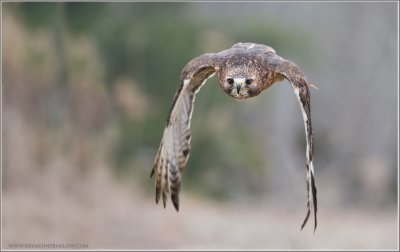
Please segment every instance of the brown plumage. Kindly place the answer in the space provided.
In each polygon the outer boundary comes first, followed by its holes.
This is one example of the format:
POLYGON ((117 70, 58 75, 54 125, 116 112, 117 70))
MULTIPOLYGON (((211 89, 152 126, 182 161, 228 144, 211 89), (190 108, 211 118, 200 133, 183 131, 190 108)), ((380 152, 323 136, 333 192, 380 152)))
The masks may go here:
POLYGON ((179 198, 180 182, 189 156, 191 135, 190 130, 190 123, 195 95, 206 80, 216 73, 223 91, 235 99, 244 99, 256 96, 269 87, 275 82, 287 79, 293 88, 300 104, 304 120, 307 146, 306 178, 307 190, 307 214, 302 224, 301 229, 305 226, 312 211, 314 215, 314 232, 317 225, 317 202, 313 163, 313 139, 311 119, 309 84, 301 70, 293 63, 277 55, 274 49, 265 45, 250 43, 239 43, 234 45, 229 49, 216 53, 208 53, 195 58, 184 67, 181 74, 181 82, 173 101, 161 143, 156 155, 151 175, 156 175, 156 202, 158 203, 162 194, 164 207, 167 201, 167 194, 171 194, 171 199, 176 210, 179 211, 179 198))

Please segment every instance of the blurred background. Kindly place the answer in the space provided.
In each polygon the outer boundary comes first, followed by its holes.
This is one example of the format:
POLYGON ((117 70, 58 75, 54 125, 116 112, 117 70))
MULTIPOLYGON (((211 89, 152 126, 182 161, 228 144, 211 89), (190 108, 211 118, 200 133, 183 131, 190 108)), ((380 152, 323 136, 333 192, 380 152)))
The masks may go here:
POLYGON ((9 249, 14 244, 37 243, 83 243, 91 249, 398 249, 398 64, 398 3, 273 3, 2 3, 2 56, 3 114, 2 249, 9 249), (197 95, 192 120, 192 150, 182 182, 180 213, 176 213, 169 201, 166 209, 154 203, 154 182, 149 177, 171 103, 179 83, 180 72, 187 62, 200 54, 227 49, 237 42, 255 42, 271 46, 283 57, 294 61, 305 73, 309 81, 318 85, 319 90, 312 89, 311 107, 314 131, 316 183, 318 191, 318 227, 314 235, 311 221, 302 232, 300 226, 306 212, 305 139, 300 107, 288 81, 278 82, 258 97, 238 103, 222 92, 215 78, 210 79, 197 95))

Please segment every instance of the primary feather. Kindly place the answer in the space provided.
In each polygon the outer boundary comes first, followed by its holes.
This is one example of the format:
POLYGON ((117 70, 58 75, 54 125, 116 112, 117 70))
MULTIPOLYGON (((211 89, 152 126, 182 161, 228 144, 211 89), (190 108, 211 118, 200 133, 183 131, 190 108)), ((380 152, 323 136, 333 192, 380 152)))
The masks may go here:
POLYGON ((155 181, 156 187, 156 202, 159 203, 162 194, 164 208, 166 207, 167 195, 170 194, 172 202, 176 210, 179 211, 179 194, 182 175, 189 157, 191 136, 190 129, 190 123, 195 95, 202 85, 216 72, 220 85, 224 92, 236 99, 245 99, 256 96, 269 87, 275 82, 287 79, 292 86, 299 102, 303 116, 305 128, 307 149, 306 154, 307 209, 307 214, 301 226, 302 230, 309 218, 312 211, 314 215, 314 232, 317 225, 317 202, 313 163, 314 156, 310 104, 309 84, 300 69, 293 63, 277 55, 274 49, 264 45, 249 43, 239 43, 234 45, 229 49, 216 53, 208 53, 195 58, 184 67, 181 74, 181 83, 174 98, 160 145, 156 155, 151 175, 156 175, 155 181))

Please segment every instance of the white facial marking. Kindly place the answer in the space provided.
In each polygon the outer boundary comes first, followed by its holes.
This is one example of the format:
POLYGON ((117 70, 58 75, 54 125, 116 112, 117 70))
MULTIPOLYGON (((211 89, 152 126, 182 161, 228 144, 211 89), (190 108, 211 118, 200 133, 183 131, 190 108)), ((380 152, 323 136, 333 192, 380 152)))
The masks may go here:
POLYGON ((234 78, 234 81, 235 85, 240 84, 241 86, 245 84, 245 80, 247 79, 244 78, 234 78))

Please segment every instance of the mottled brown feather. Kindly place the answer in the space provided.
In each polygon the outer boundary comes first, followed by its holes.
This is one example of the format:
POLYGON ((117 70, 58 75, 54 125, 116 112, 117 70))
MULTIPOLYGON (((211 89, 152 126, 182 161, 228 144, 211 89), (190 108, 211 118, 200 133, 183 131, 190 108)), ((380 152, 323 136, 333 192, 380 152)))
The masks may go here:
POLYGON ((313 167, 313 140, 311 118, 309 84, 301 70, 292 62, 277 55, 274 49, 265 45, 249 43, 239 43, 226 50, 216 53, 207 53, 191 60, 182 70, 180 85, 174 97, 167 121, 162 140, 155 159, 151 175, 156 174, 156 202, 158 203, 162 193, 164 208, 166 205, 167 193, 171 193, 171 199, 176 210, 179 211, 179 194, 182 175, 188 160, 190 151, 190 122, 196 93, 209 77, 216 73, 217 77, 224 92, 236 99, 244 99, 256 96, 276 82, 286 79, 290 82, 296 94, 302 109, 306 135, 307 149, 307 161, 306 165, 307 177, 307 213, 301 229, 305 226, 312 210, 314 215, 314 232, 317 225, 317 204, 316 191, 313 167), (232 87, 227 78, 251 78, 252 82, 241 89, 232 87))

